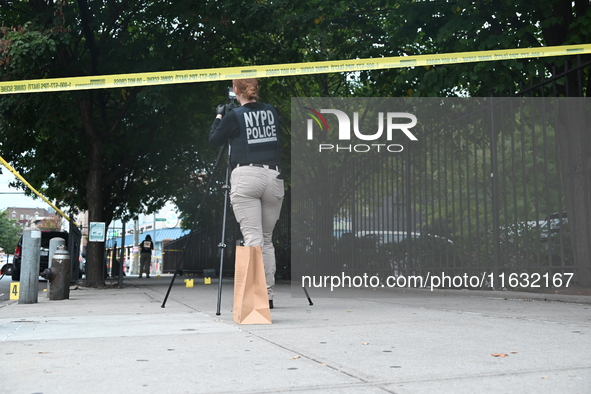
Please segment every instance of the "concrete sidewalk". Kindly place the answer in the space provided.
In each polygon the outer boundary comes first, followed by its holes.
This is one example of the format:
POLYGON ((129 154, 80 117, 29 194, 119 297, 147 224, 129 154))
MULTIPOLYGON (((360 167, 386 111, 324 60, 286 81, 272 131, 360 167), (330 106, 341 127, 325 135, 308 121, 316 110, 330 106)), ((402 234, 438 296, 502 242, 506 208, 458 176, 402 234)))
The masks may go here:
POLYGON ((177 278, 165 308, 161 307, 170 280, 171 276, 148 279, 126 278, 123 289, 90 289, 81 287, 71 292, 69 301, 49 301, 41 291, 38 304, 20 305, 14 301, 0 302, 0 334, 3 378, 0 393, 265 393, 288 392, 311 393, 589 393, 591 389, 591 297, 504 292, 441 291, 393 289, 384 297, 370 291, 349 293, 343 298, 315 298, 314 289, 310 289, 313 307, 303 298, 292 298, 289 284, 278 284, 272 325, 236 325, 232 319, 232 282, 224 282, 221 315, 216 317, 217 282, 206 286, 196 277, 194 288, 185 288, 182 277, 177 278))

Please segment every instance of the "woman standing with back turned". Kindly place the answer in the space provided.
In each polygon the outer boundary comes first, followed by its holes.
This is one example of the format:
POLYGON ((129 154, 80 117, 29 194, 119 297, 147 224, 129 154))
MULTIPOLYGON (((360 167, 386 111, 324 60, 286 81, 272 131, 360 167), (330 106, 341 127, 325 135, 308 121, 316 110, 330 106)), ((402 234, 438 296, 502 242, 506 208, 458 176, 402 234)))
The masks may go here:
POLYGON ((230 197, 231 204, 243 236, 245 246, 261 246, 270 308, 273 308, 273 290, 275 282, 276 263, 272 237, 273 231, 280 214, 284 193, 284 181, 279 169, 280 157, 279 118, 277 110, 269 104, 257 102, 259 89, 257 79, 233 79, 233 89, 241 106, 230 110, 224 105, 218 106, 216 118, 212 125, 209 138, 211 147, 219 147, 229 140, 230 147, 230 162, 232 167, 230 197))

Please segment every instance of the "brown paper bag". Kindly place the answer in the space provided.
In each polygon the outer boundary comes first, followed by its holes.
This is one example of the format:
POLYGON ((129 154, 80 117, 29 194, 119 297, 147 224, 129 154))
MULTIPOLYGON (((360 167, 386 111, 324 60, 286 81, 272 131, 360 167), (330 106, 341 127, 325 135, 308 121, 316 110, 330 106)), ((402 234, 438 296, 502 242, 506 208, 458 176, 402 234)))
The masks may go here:
POLYGON ((260 246, 236 246, 235 276, 234 281, 234 297, 233 318, 236 323, 241 324, 272 324, 271 318, 261 248, 260 246))

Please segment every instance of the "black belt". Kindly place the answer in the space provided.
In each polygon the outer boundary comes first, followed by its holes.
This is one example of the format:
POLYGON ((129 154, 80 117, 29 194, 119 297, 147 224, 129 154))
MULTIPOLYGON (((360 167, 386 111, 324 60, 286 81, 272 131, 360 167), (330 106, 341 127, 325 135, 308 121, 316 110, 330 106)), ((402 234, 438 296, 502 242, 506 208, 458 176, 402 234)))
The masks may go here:
POLYGON ((275 165, 270 165, 254 163, 251 163, 247 164, 238 164, 237 163, 236 168, 243 166, 251 166, 263 168, 266 168, 280 172, 279 171, 279 167, 275 165))

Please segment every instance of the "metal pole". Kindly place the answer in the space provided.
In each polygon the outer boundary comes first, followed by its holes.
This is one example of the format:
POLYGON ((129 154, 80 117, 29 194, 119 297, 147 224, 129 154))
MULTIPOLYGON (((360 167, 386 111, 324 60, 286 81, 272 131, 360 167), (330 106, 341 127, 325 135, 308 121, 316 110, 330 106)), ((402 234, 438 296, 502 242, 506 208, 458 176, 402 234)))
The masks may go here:
POLYGON ((109 229, 112 225, 110 223, 109 226, 107 226, 104 247, 105 250, 104 253, 103 261, 101 263, 101 267, 102 279, 103 281, 107 279, 108 274, 107 269, 107 262, 109 261, 110 257, 110 253, 108 249, 107 248, 107 244, 110 239, 110 237, 109 239, 111 233, 109 229))
POLYGON ((133 272, 134 274, 138 271, 139 259, 139 225, 137 216, 134 220, 134 239, 133 243, 134 251, 137 247, 137 251, 133 253, 133 264, 131 265, 130 272, 130 276, 133 272))
MULTIPOLYGON (((114 244, 112 252, 110 257, 111 263, 110 262, 111 272, 111 277, 114 277, 113 270, 114 270, 115 262, 117 258, 117 241, 114 241, 114 244)), ((107 273, 107 278, 108 276, 108 271, 107 273)))
POLYGON ((307 287, 302 286, 305 294, 308 300, 310 306, 313 306, 313 303, 306 288, 307 287))
POLYGON ((41 231, 36 228, 26 228, 23 232, 23 247, 21 265, 21 283, 19 299, 19 304, 32 304, 38 302, 38 286, 40 270, 40 257, 41 235, 41 231))
POLYGON ((69 222, 69 232, 67 242, 67 249, 69 253, 70 257, 70 274, 69 276, 71 285, 76 283, 78 281, 80 274, 80 260, 79 258, 81 253, 82 233, 81 229, 73 222, 69 222))
POLYGON ((413 216, 411 195, 412 191, 411 178, 411 167, 410 144, 404 147, 405 157, 405 191, 406 219, 405 223, 406 239, 405 238, 407 259, 405 270, 406 268, 406 275, 410 275, 415 268, 413 262, 412 244, 413 228, 413 216))
POLYGON ((118 266, 118 288, 123 288, 123 267, 125 255, 125 222, 122 218, 122 228, 121 245, 121 249, 120 260, 118 266))
POLYGON ((217 245, 220 249, 220 267, 218 275, 218 295, 216 315, 220 315, 221 303, 222 286, 223 270, 223 263, 225 255, 225 250, 226 246, 225 241, 225 235, 227 214, 227 210, 228 196, 230 187, 229 183, 230 169, 230 146, 228 145, 227 163, 226 172, 225 183, 223 187, 224 191, 224 201, 223 218, 222 227, 221 242, 217 245))
POLYGON ((500 240, 499 227, 500 220, 499 215, 499 204, 497 168, 498 168, 497 155, 497 138, 495 130, 493 94, 491 91, 490 104, 490 121, 491 155, 491 168, 492 190, 492 205, 493 227, 493 244, 494 260, 493 271, 495 280, 493 289, 496 290, 499 283, 499 274, 500 267, 499 263, 500 251, 499 238, 500 240))
MULTIPOLYGON (((154 255, 152 257, 151 255, 150 266, 151 268, 152 259, 156 257, 157 253, 156 242, 156 227, 157 223, 156 218, 156 213, 154 213, 153 216, 154 223, 153 228, 153 238, 152 240, 154 248, 153 251, 154 255)), ((149 268, 148 273, 150 270, 149 268)), ((157 258, 156 261, 158 261, 157 258)))

